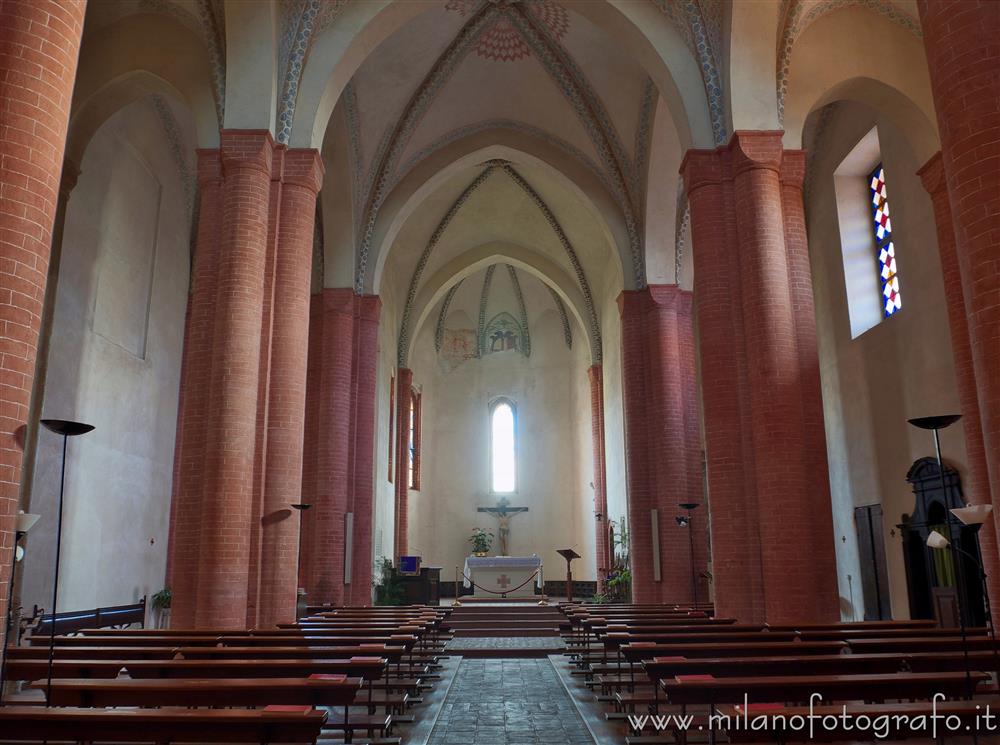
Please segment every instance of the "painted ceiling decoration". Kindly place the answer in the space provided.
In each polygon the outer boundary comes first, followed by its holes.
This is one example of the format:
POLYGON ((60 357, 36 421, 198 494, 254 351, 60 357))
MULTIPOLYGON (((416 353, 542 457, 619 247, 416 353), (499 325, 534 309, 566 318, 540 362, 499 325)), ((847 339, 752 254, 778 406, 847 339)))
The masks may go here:
POLYGON ((519 318, 523 332, 522 338, 523 340, 521 350, 526 357, 530 356, 531 346, 527 312, 522 290, 516 270, 511 265, 506 265, 509 277, 516 297, 518 302, 519 314, 519 318))
POLYGON ((677 285, 681 285, 681 272, 685 245, 684 240, 684 235, 690 221, 690 209, 684 185, 683 177, 679 177, 677 201, 675 216, 675 250, 674 281, 677 285))
POLYGON ((638 178, 635 164, 630 159, 603 103, 578 66, 540 15, 531 9, 536 3, 514 2, 486 2, 480 4, 435 62, 404 108, 403 112, 382 137, 363 189, 363 205, 355 284, 358 292, 364 292, 373 238, 380 208, 401 174, 400 159, 417 126, 442 87, 450 78, 459 64, 501 16, 510 24, 560 89, 578 117, 600 158, 604 180, 622 210, 628 236, 635 280, 637 287, 645 286, 644 256, 640 230, 641 198, 636 189, 638 178))
POLYGON ((279 73, 282 77, 275 132, 275 138, 278 143, 287 144, 290 139, 300 80, 313 42, 319 32, 328 27, 348 4, 348 0, 283 0, 278 66, 279 73))
POLYGON ((224 122, 226 87, 226 45, 224 0, 197 0, 197 6, 201 22, 201 28, 205 39, 210 60, 213 92, 220 129, 224 122))
MULTIPOLYGON (((507 16, 502 14, 496 17, 491 27, 487 29, 475 47, 476 54, 485 59, 502 62, 519 60, 529 56, 532 52, 517 30, 513 28, 507 16)), ((560 40, 564 37, 569 27, 569 16, 564 7, 548 0, 521 0, 529 12, 536 16, 540 22, 546 26, 553 37, 560 40)), ((472 12, 478 2, 477 0, 449 0, 445 6, 446 10, 452 11, 464 16, 472 12)), ((518 0, 488 0, 495 3, 506 3, 518 0)))
POLYGON ((465 279, 459 281, 449 289, 442 303, 435 329, 435 350, 438 354, 441 352, 445 329, 446 320, 456 293, 465 279))
POLYGON ((195 194, 197 189, 195 176, 185 153, 192 151, 183 141, 181 130, 173 111, 164 97, 158 94, 153 94, 148 97, 163 129, 169 148, 171 157, 176 167, 183 190, 185 202, 185 211, 191 221, 190 225, 194 225, 195 194))
POLYGON ((423 272, 435 247, 440 241, 448 227, 471 197, 493 174, 500 173, 511 179, 529 198, 538 209, 552 230, 571 264, 583 297, 588 320, 592 362, 599 363, 602 357, 602 345, 600 327, 590 286, 575 250, 555 216, 542 198, 509 162, 501 160, 492 160, 484 164, 484 168, 450 206, 434 230, 418 261, 411 278, 402 314, 397 351, 397 365, 406 368, 413 329, 411 325, 416 297, 423 272))
POLYGON ((791 55, 795 42, 805 29, 823 16, 840 9, 850 7, 866 8, 881 15, 920 38, 922 34, 918 19, 903 10, 890 0, 820 0, 816 2, 807 2, 807 0, 783 0, 779 15, 779 25, 777 59, 777 101, 779 122, 783 123, 785 100, 786 98, 791 55))
POLYGON ((720 146, 726 144, 728 137, 725 102, 719 62, 721 58, 722 12, 720 0, 652 0, 679 32, 698 63, 706 95, 715 145, 720 146))
POLYGON ((550 294, 556 306, 559 313, 565 342, 568 348, 572 350, 573 338, 572 327, 570 323, 565 305, 557 292, 551 286, 546 283, 546 288, 550 294))

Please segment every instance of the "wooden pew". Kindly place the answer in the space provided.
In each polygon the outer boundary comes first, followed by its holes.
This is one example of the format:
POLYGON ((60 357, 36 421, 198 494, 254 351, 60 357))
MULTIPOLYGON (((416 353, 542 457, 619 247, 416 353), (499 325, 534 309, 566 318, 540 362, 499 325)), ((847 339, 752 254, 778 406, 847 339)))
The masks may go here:
POLYGON ((316 743, 327 717, 324 711, 300 707, 297 711, 275 706, 257 710, 195 710, 182 708, 132 709, 47 708, 36 706, 2 706, 0 710, 0 730, 4 739, 31 742, 60 741, 104 741, 154 744, 219 742, 248 743, 316 743))

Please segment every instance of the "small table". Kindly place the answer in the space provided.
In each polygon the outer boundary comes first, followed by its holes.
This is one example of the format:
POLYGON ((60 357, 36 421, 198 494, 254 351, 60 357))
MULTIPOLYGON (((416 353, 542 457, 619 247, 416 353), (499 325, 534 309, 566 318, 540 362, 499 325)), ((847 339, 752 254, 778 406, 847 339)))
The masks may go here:
POLYGON ((471 579, 475 584, 474 597, 481 598, 527 597, 533 596, 535 587, 541 588, 541 559, 536 555, 520 557, 506 556, 484 557, 466 557, 464 570, 465 578, 463 583, 466 588, 472 587, 471 579))

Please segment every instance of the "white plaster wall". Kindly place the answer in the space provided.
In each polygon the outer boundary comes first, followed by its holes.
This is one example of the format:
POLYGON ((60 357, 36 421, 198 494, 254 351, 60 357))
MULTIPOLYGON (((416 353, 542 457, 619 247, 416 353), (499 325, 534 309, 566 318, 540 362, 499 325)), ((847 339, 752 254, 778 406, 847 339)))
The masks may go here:
POLYGON ((608 518, 615 521, 616 535, 620 535, 620 525, 627 522, 628 509, 627 505, 622 376, 621 323, 617 300, 622 288, 609 287, 605 294, 600 311, 604 353, 603 362, 605 422, 605 447, 608 518))
MULTIPOLYGON (((189 273, 190 222, 182 180, 161 122, 149 101, 139 101, 118 112, 101 127, 86 150, 79 180, 68 205, 42 418, 74 419, 95 425, 95 431, 69 442, 58 610, 70 610, 129 603, 163 588, 164 582, 180 368, 189 273)), ((31 508, 43 517, 30 536, 24 568, 23 601, 27 609, 36 604, 50 610, 62 438, 43 430, 40 437, 31 508)))
MULTIPOLYGON (((449 372, 434 351, 434 321, 424 324, 410 351, 415 384, 422 388, 422 491, 410 493, 409 549, 424 558, 424 564, 442 566, 442 578, 450 582, 470 550, 468 535, 478 525, 496 534, 496 519, 475 510, 496 505, 496 499, 489 491, 489 403, 497 396, 507 396, 517 403, 518 451, 517 493, 509 496, 512 506, 527 506, 530 510, 511 519, 511 555, 540 554, 549 580, 562 578, 565 564, 555 549, 573 547, 583 558, 574 563, 574 579, 595 580, 592 448, 588 377, 589 356, 583 331, 573 322, 574 350, 566 348, 561 322, 547 290, 536 280, 520 273, 529 319, 532 347, 529 359, 513 351, 466 361, 449 372)), ((517 317, 504 267, 497 267, 487 317, 505 309, 517 317)), ((474 329, 478 310, 452 306, 448 327, 474 329)), ((466 281, 481 288, 481 273, 466 281)))
MULTIPOLYGON (((915 173, 922 164, 893 122, 858 103, 840 102, 821 134, 809 182, 807 209, 810 247, 817 313, 818 334, 842 609, 846 618, 864 616, 853 508, 881 502, 884 513, 884 533, 893 617, 906 618, 909 612, 901 538, 894 526, 913 509, 913 494, 904 477, 913 461, 934 453, 931 436, 906 424, 908 418, 959 411, 932 206, 915 173), (877 127, 887 181, 902 298, 902 310, 852 340, 851 335, 833 174, 844 158, 873 127, 877 127)), ((942 447, 946 460, 966 476, 966 454, 961 426, 943 432, 942 447)), ((878 268, 873 254, 872 273, 878 268)))
POLYGON ((379 564, 384 556, 392 560, 394 553, 394 511, 395 501, 394 484, 389 480, 390 414, 390 384, 396 372, 398 328, 397 324, 398 310, 391 283, 385 283, 380 298, 382 306, 379 328, 378 350, 377 405, 375 475, 375 514, 373 526, 373 561, 379 564))

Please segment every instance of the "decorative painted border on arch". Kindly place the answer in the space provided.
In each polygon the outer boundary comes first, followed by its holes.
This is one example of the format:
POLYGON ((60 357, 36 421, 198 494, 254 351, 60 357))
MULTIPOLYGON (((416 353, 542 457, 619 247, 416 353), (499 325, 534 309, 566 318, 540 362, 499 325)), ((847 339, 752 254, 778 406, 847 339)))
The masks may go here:
POLYGON ((451 205, 434 230, 418 261, 411 278, 401 318, 397 349, 397 365, 402 368, 406 368, 411 338, 410 324, 420 280, 435 246, 439 243, 445 231, 475 191, 495 172, 501 171, 514 181, 528 196, 540 211, 569 258, 582 293, 588 316, 592 363, 597 364, 602 360, 602 343, 599 323, 590 286, 575 250, 558 221, 542 198, 508 161, 494 160, 486 163, 484 168, 451 205))
POLYGON ((163 128, 172 159, 177 169, 184 195, 185 203, 185 212, 189 219, 193 221, 196 187, 196 180, 191 168, 184 154, 192 149, 184 146, 179 125, 173 112, 166 100, 160 94, 151 94, 150 98, 152 106, 163 128))
POLYGON ((823 0, 807 8, 803 0, 783 0, 782 11, 779 16, 781 25, 779 29, 776 66, 778 121, 783 124, 791 56, 794 45, 799 36, 813 23, 829 13, 848 7, 857 7, 866 8, 879 14, 922 39, 922 32, 918 21, 887 0, 823 0))
POLYGON ((484 342, 486 323, 487 303, 494 273, 497 265, 493 264, 488 267, 485 274, 480 296, 478 315, 476 341, 477 339, 477 356, 481 358, 485 354, 484 342))
POLYGON ((443 342, 446 320, 455 295, 465 279, 461 279, 449 289, 442 303, 435 329, 435 352, 440 353, 443 342))
POLYGON ((522 329, 522 351, 525 357, 530 357, 531 349, 530 329, 529 328, 527 311, 522 290, 515 268, 509 265, 505 265, 516 297, 518 302, 519 316, 522 329))
POLYGON ((557 292, 549 285, 545 282, 545 287, 550 293, 559 313, 563 331, 564 340, 568 348, 572 350, 573 338, 572 327, 570 323, 565 305, 557 292))

